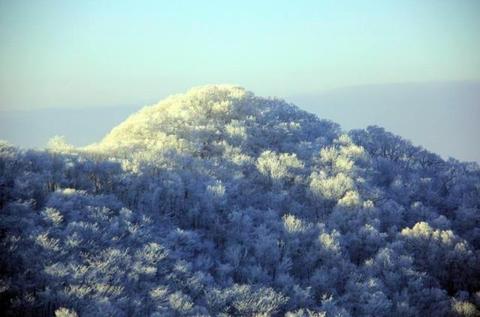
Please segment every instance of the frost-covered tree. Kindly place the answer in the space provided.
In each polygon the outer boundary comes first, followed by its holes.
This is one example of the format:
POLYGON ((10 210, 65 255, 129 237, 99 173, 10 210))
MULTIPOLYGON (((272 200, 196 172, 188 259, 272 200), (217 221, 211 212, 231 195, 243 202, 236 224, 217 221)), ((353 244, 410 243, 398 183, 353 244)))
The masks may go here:
POLYGON ((4 316, 401 316, 477 316, 480 305, 480 169, 477 164, 448 161, 378 127, 343 133, 337 124, 316 117, 282 100, 258 97, 239 86, 220 85, 199 87, 144 108, 113 129, 102 141, 84 148, 74 148, 60 138, 53 139, 46 150, 23 150, 0 141, 0 310, 4 316))

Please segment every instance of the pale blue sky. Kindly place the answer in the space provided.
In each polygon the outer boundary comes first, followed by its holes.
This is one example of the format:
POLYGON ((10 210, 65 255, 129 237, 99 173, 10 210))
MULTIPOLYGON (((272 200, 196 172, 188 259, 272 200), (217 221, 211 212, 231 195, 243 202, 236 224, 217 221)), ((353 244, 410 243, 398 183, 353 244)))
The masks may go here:
POLYGON ((0 109, 29 109, 43 107, 71 107, 142 104, 155 101, 171 93, 181 92, 193 86, 211 83, 232 83, 244 86, 260 95, 288 96, 349 86, 406 82, 450 81, 480 79, 480 0, 325 1, 26 1, 0 1, 0 109))

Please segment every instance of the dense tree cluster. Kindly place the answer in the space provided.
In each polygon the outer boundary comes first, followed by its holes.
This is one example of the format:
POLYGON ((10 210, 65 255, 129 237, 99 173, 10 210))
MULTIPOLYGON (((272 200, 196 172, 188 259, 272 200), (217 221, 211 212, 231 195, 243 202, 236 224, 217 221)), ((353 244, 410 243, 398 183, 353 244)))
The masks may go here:
POLYGON ((134 114, 97 144, 84 148, 73 148, 57 137, 45 151, 22 150, 5 143, 0 143, 0 310, 7 316, 276 316, 478 316, 480 303, 480 171, 477 164, 448 161, 377 127, 345 133, 334 123, 323 120, 281 100, 260 98, 240 87, 208 85, 168 99, 134 114))

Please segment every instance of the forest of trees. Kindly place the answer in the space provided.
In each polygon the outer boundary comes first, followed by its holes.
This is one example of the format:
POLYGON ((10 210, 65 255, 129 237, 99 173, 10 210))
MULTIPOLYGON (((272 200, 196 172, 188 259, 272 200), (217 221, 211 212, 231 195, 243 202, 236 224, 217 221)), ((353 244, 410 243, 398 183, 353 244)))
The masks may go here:
POLYGON ((82 148, 71 147, 61 138, 54 138, 45 150, 25 150, 0 142, 0 311, 3 316, 374 316, 480 316, 480 169, 477 164, 446 160, 376 126, 344 133, 337 124, 316 117, 282 100, 261 98, 239 87, 222 85, 196 88, 143 109, 115 128, 101 142, 82 148))

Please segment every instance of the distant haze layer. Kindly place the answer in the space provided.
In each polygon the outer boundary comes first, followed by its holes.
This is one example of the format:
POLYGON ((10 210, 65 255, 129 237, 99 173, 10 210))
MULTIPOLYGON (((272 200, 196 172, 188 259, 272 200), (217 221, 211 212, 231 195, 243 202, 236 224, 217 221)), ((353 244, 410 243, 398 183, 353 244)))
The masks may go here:
MULTIPOLYGON (((334 90, 326 92, 292 96, 280 96, 306 110, 316 114, 321 118, 330 119, 341 124, 343 129, 363 128, 369 125, 379 125, 446 158, 451 157, 465 161, 480 161, 480 149, 478 145, 480 110, 480 82, 453 82, 448 83, 426 83, 360 86, 334 90)), ((81 146, 99 141, 108 131, 144 105, 126 105, 115 107, 61 108, 56 109, 52 108, 20 111, 0 111, 0 138, 22 147, 44 147, 50 138, 56 135, 63 135, 72 145, 81 146)), ((159 96, 159 100, 166 96, 159 96)))

